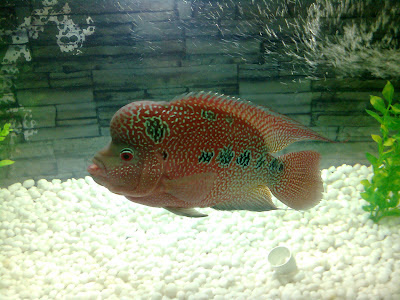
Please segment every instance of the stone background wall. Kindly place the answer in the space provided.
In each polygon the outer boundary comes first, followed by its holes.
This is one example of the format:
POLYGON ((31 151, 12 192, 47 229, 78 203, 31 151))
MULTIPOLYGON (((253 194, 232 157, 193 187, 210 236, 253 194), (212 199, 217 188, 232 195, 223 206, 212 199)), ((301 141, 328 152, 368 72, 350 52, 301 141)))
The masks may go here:
MULTIPOLYGON (((369 94, 379 95, 388 78, 398 88, 398 78, 378 76, 364 70, 356 76, 343 73, 323 56, 314 61, 307 38, 299 35, 299 20, 308 21, 313 1, 275 1, 125 0, 62 0, 1 0, 0 5, 0 58, 2 65, 0 76, 0 102, 2 123, 10 120, 15 128, 10 147, 2 146, 2 158, 11 158, 17 163, 0 169, 0 186, 30 178, 65 178, 85 176, 89 158, 109 141, 108 124, 115 111, 126 103, 142 99, 168 100, 184 92, 206 90, 242 97, 268 106, 295 119, 334 140, 350 139, 345 143, 296 143, 288 149, 318 149, 323 155, 322 167, 347 163, 366 163, 365 151, 375 152, 375 146, 369 135, 378 132, 378 124, 364 112, 369 107, 369 94)), ((323 14, 325 25, 318 29, 320 35, 336 37, 346 22, 358 23, 377 18, 377 8, 358 12, 354 10, 343 16, 340 24, 323 14)))

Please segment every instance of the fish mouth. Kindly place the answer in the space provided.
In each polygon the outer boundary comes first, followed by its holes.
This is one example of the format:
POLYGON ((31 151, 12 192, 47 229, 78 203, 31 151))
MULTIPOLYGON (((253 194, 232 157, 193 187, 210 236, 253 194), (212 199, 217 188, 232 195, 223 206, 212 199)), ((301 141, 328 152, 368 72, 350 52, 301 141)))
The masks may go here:
POLYGON ((93 164, 94 164, 98 166, 99 168, 104 170, 104 171, 106 170, 105 167, 104 163, 102 161, 95 157, 94 156, 92 160, 93 164))
POLYGON ((105 178, 106 176, 106 171, 104 163, 100 160, 94 157, 92 160, 93 164, 89 165, 87 168, 88 173, 92 176, 95 177, 105 178))

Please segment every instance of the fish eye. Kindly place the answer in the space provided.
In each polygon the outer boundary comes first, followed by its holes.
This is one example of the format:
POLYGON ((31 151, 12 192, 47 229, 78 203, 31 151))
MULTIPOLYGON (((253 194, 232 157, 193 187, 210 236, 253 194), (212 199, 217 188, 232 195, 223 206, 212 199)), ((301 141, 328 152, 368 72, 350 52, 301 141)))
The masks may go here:
POLYGON ((133 150, 128 148, 125 148, 120 151, 120 155, 121 159, 125 161, 129 161, 133 159, 134 154, 133 150))

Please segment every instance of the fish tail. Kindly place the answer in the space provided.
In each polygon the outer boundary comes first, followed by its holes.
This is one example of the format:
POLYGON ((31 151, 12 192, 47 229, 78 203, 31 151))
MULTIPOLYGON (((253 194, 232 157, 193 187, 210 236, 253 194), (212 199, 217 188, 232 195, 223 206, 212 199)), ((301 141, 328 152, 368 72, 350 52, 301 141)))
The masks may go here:
POLYGON ((285 154, 269 161, 268 170, 268 186, 273 194, 282 202, 293 209, 300 210, 311 208, 319 203, 322 197, 323 185, 319 169, 320 153, 313 151, 303 151, 285 154))

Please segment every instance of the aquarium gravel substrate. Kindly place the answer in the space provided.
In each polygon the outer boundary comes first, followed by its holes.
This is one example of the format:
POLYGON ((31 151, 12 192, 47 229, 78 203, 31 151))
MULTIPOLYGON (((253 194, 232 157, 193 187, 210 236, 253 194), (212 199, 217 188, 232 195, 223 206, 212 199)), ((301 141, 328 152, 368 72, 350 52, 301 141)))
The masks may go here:
POLYGON ((372 177, 371 168, 359 165, 344 165, 337 168, 332 167, 321 172, 325 187, 323 199, 319 205, 305 212, 284 209, 261 213, 240 211, 230 212, 200 209, 210 215, 205 218, 188 218, 175 215, 162 209, 137 205, 99 186, 89 177, 82 179, 25 181, 0 190, 0 277, 0 299, 219 299, 400 299, 400 223, 398 219, 382 220, 379 225, 373 223, 361 208, 365 203, 358 194, 363 190, 360 180, 372 177), (267 261, 268 251, 279 245, 286 245, 295 256, 299 272, 289 277, 282 277, 276 274, 267 261))

